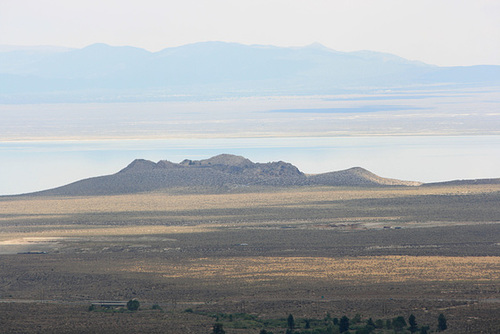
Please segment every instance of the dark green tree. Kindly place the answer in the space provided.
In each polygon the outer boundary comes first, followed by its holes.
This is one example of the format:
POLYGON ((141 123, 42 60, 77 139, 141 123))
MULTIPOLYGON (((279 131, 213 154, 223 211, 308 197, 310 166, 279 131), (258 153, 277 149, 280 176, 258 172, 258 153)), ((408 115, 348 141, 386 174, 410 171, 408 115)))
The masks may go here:
POLYGON ((392 324, 393 328, 397 331, 399 331, 403 330, 406 325, 407 325, 405 320, 404 317, 400 316, 397 317, 392 320, 392 324))
POLYGON ((355 333, 358 334, 368 334, 373 333, 371 332, 375 329, 374 328, 369 326, 367 326, 357 329, 355 333))
POLYGON ((132 299, 127 302, 127 309, 130 311, 136 311, 138 310, 140 306, 140 302, 136 299, 132 299))
POLYGON ((294 318, 292 314, 289 314, 287 321, 288 328, 291 330, 293 330, 295 326, 294 318))
POLYGON ((384 327, 384 323, 383 320, 379 319, 378 318, 375 322, 375 327, 379 329, 383 328, 384 327))
POLYGON ((392 323, 393 322, 389 319, 387 319, 386 322, 386 327, 387 329, 391 329, 393 328, 392 323))
POLYGON ((310 321, 309 319, 305 319, 305 324, 304 328, 306 329, 310 329, 310 321))
POLYGON ((356 333, 363 334, 371 333, 371 332, 375 330, 375 324, 372 319, 373 318, 369 318, 366 322, 366 323, 365 327, 362 328, 357 330, 356 333))
POLYGON ((213 329, 212 333, 215 334, 225 334, 225 330, 223 328, 223 324, 221 323, 215 323, 213 327, 213 329))
POLYGON ((415 316, 412 313, 409 317, 408 321, 409 325, 409 328, 408 328, 411 333, 415 333, 418 329, 415 316))
POLYGON ((447 321, 444 315, 444 314, 441 313, 438 317, 438 329, 439 331, 443 331, 447 329, 447 321))
POLYGON ((268 334, 267 330, 263 329, 262 328, 259 334, 268 334))
POLYGON ((344 315, 340 320, 339 323, 339 329, 340 333, 341 333, 345 332, 349 330, 349 319, 348 317, 344 315))
POLYGON ((428 334, 429 328, 430 330, 429 326, 422 326, 420 329, 420 334, 428 334))

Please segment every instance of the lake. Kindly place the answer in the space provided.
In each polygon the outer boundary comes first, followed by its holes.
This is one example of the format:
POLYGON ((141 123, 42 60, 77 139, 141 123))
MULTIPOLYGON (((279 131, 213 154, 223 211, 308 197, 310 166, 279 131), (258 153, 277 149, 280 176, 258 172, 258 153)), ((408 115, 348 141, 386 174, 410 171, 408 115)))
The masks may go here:
POLYGON ((255 162, 265 162, 282 160, 292 163, 305 173, 317 173, 340 170, 356 166, 365 168, 381 176, 386 177, 427 182, 472 178, 493 178, 500 177, 500 136, 409 136, 321 137, 245 138, 167 139, 127 140, 43 141, 0 142, 0 194, 4 195, 30 192, 60 186, 84 178, 114 173, 123 168, 137 157, 154 161, 165 160, 179 162, 185 159, 202 159, 223 153, 242 155, 255 162))
POLYGON ((257 163, 281 160, 292 163, 305 173, 317 173, 340 170, 356 166, 363 167, 383 177, 429 182, 462 179, 500 177, 500 88, 487 89, 467 88, 372 92, 361 94, 318 96, 281 96, 193 101, 128 103, 36 104, 0 105, 0 195, 25 193, 63 185, 84 178, 115 173, 137 158, 178 162, 187 159, 202 159, 223 153, 242 155, 257 163))

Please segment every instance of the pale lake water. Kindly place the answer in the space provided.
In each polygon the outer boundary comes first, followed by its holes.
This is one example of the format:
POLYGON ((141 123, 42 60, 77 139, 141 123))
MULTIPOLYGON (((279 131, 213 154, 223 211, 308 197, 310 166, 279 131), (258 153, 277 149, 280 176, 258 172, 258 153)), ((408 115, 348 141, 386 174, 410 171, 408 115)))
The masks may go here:
POLYGON ((215 139, 112 140, 0 142, 0 195, 25 193, 60 186, 80 179, 114 173, 123 168, 137 157, 154 161, 165 160, 179 162, 185 159, 202 159, 223 153, 242 155, 255 162, 265 162, 282 160, 293 164, 306 173, 317 173, 340 170, 356 166, 363 167, 383 177, 429 182, 457 179, 490 178, 500 177, 500 136, 411 136, 321 137, 257 138, 215 139))
POLYGON ((361 95, 270 97, 262 97, 208 101, 174 102, 0 105, 0 195, 25 193, 56 187, 84 178, 115 173, 137 158, 155 161, 164 160, 179 162, 185 159, 202 159, 223 153, 241 155, 255 162, 284 161, 292 163, 305 173, 320 173, 360 166, 384 177, 427 182, 467 179, 500 177, 500 87, 486 89, 469 89, 386 92, 361 95))

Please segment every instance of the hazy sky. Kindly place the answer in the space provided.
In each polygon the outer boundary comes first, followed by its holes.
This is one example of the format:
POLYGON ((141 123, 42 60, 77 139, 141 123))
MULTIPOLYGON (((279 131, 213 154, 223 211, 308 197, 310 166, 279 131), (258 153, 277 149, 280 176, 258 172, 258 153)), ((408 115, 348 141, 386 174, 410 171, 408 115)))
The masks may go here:
POLYGON ((168 47, 203 41, 226 41, 247 44, 269 44, 281 46, 301 46, 317 42, 339 51, 371 50, 393 53, 403 57, 439 65, 500 64, 500 0, 269 0, 136 0, 0 0, 0 44, 17 45, 54 45, 80 48, 93 43, 101 42, 113 45, 131 45, 155 51, 168 47))

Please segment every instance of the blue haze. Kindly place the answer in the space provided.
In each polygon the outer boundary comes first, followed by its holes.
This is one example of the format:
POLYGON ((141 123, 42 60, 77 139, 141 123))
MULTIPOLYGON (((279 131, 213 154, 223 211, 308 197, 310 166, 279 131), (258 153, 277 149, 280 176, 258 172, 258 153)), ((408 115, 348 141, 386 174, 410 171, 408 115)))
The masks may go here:
POLYGON ((408 60, 394 55, 369 51, 349 52, 338 52, 317 44, 304 47, 290 48, 218 42, 203 42, 165 49, 155 53, 129 46, 115 47, 104 44, 94 44, 81 49, 59 50, 20 49, 0 52, 0 103, 81 102, 97 102, 166 101, 179 99, 196 100, 200 98, 230 96, 329 94, 341 92, 361 91, 371 88, 385 88, 406 87, 412 89, 424 86, 429 87, 496 86, 500 85, 500 66, 487 66, 441 67, 408 60))

